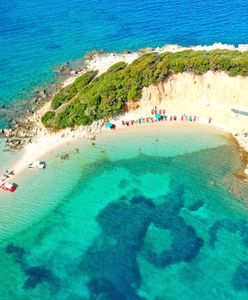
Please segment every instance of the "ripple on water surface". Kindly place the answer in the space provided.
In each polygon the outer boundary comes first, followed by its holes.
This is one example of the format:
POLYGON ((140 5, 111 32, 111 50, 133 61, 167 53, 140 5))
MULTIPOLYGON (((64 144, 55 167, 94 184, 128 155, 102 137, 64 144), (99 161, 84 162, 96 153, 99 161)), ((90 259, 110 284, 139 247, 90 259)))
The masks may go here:
POLYGON ((173 132, 159 129, 155 131, 140 131, 138 135, 121 133, 113 139, 112 136, 97 139, 95 147, 91 143, 70 145, 65 151, 70 152, 70 160, 62 161, 56 152, 48 162, 48 168, 43 172, 33 172, 27 176, 18 192, 4 201, 8 217, 1 210, 1 236, 6 237, 6 230, 13 234, 1 242, 0 265, 3 270, 8 269, 8 273, 0 272, 0 291, 4 299, 42 299, 68 299, 148 299, 216 299, 246 299, 248 290, 247 257, 248 237, 245 207, 227 190, 223 180, 240 167, 239 157, 236 150, 225 138, 214 131, 206 131, 206 128, 174 128, 173 132), (79 153, 74 149, 79 147, 79 153))

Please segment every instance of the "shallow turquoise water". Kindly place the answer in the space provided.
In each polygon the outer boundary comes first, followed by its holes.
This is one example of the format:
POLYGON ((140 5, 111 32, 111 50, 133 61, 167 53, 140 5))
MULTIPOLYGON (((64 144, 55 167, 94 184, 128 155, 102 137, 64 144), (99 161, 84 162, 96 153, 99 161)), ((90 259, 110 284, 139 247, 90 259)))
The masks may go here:
MULTIPOLYGON (((43 172, 29 172, 20 184, 16 193, 12 195, 1 194, 0 225, 0 289, 1 299, 158 299, 247 299, 248 280, 247 253, 248 242, 247 207, 229 191, 228 184, 236 181, 230 174, 240 168, 239 156, 236 149, 217 131, 203 127, 197 128, 178 127, 172 130, 158 127, 156 131, 149 129, 137 133, 123 132, 99 138, 94 146, 89 142, 77 142, 62 150, 70 153, 70 160, 62 161, 59 157, 62 151, 54 152, 48 163, 48 168, 43 172)), ((248 187, 237 184, 236 188, 244 191, 248 187)))

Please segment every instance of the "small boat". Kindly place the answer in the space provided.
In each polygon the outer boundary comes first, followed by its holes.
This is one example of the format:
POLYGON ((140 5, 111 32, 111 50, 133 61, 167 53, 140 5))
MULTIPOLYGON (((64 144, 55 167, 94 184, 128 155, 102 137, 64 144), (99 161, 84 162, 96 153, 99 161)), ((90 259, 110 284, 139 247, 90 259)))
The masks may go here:
POLYGON ((32 162, 30 165, 29 163, 29 168, 33 168, 44 169, 46 167, 46 163, 44 162, 39 161, 36 161, 32 162))
POLYGON ((11 183, 7 181, 3 182, 0 186, 0 188, 6 191, 10 192, 14 192, 16 189, 16 185, 11 183))

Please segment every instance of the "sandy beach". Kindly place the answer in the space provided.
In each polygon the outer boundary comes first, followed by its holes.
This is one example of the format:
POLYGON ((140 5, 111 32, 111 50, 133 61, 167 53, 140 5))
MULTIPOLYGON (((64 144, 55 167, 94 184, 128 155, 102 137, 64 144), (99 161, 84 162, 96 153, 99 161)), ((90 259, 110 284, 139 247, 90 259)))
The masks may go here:
MULTIPOLYGON (((156 105, 158 109, 165 109, 168 117, 177 115, 177 121, 172 121, 176 124, 182 124, 180 117, 184 115, 197 117, 198 123, 216 127, 226 132, 232 133, 238 141, 240 145, 248 151, 248 138, 243 137, 242 132, 248 132, 247 123, 247 116, 233 113, 231 103, 235 103, 232 97, 228 100, 228 95, 223 94, 228 86, 235 86, 240 83, 237 89, 243 90, 243 94, 238 95, 242 104, 246 104, 245 92, 241 86, 247 86, 247 78, 238 78, 230 79, 230 84, 226 85, 227 75, 220 73, 216 74, 210 72, 198 77, 190 74, 180 74, 166 82, 161 86, 152 86, 144 89, 142 96, 135 110, 133 109, 121 116, 116 117, 111 120, 116 126, 116 133, 120 130, 129 130, 129 126, 123 126, 123 122, 145 118, 153 117, 151 111, 156 105), (217 82, 216 87, 213 87, 211 95, 205 86, 213 86, 217 82), (223 93, 222 101, 218 101, 223 93), (189 90, 188 94, 185 94, 185 90, 189 90), (211 124, 208 123, 211 117, 211 124), (191 83, 192 88, 188 87, 191 83)), ((104 127, 100 130, 101 124, 99 122, 87 127, 80 126, 74 130, 68 129, 60 131, 56 133, 52 133, 45 129, 39 120, 43 113, 50 109, 50 103, 46 103, 37 113, 38 117, 37 127, 39 128, 38 134, 32 142, 24 147, 21 158, 14 165, 10 166, 10 170, 14 170, 16 175, 11 180, 17 180, 22 173, 32 161, 38 160, 42 160, 45 155, 63 145, 79 138, 91 138, 100 133, 103 134, 107 131, 104 127)), ((86 61, 87 70, 99 70, 98 76, 106 71, 113 64, 120 61, 124 61, 129 64, 146 52, 163 52, 168 51, 175 52, 184 50, 189 48, 182 47, 175 45, 168 45, 161 48, 145 49, 130 53, 107 53, 94 56, 92 59, 86 61)), ((202 46, 190 47, 190 49, 197 50, 201 50, 224 49, 246 51, 248 46, 239 44, 238 49, 231 45, 215 44, 211 46, 202 46)), ((80 74, 72 76, 64 82, 63 87, 73 83, 80 74)), ((134 126, 149 126, 149 124, 133 125, 134 126)), ((242 109, 248 110, 247 106, 242 105, 242 109)), ((163 126, 166 126, 166 122, 162 122, 163 126)))
MULTIPOLYGON (((174 122, 172 123, 176 126, 183 126, 188 125, 190 131, 190 126, 197 126, 197 124, 206 124, 206 126, 213 126, 218 128, 224 132, 229 132, 233 134, 240 131, 244 125, 238 118, 234 118, 227 111, 226 113, 222 110, 215 107, 201 107, 203 106, 188 103, 186 106, 184 102, 176 102, 162 103, 158 109, 166 109, 166 113, 168 116, 168 120, 159 122, 151 123, 153 122, 137 125, 123 126, 122 121, 138 120, 140 118, 144 119, 146 118, 153 117, 151 111, 153 107, 141 107, 134 111, 131 111, 122 116, 109 120, 116 125, 115 135, 118 134, 118 131, 129 130, 133 127, 143 127, 145 131, 148 126, 153 126, 155 132, 156 126, 162 127, 166 127, 168 123, 174 122), (198 122, 182 121, 180 120, 180 116, 185 114, 186 112, 188 116, 195 116, 199 117, 198 122), (174 116, 178 116, 176 121, 169 121, 170 116, 174 116), (209 118, 213 118, 209 125, 209 118)), ((42 160, 45 155, 68 143, 81 139, 89 138, 87 131, 90 131, 84 127, 80 127, 75 130, 66 129, 56 133, 50 133, 43 131, 39 135, 32 143, 28 145, 22 150, 23 154, 21 157, 10 169, 15 171, 16 176, 12 179, 18 180, 21 176, 22 172, 26 170, 29 163, 36 160, 42 160)), ((102 127, 101 132, 91 131, 91 134, 96 134, 96 140, 98 134, 104 135, 105 134, 112 134, 109 129, 102 127)), ((236 137, 240 144, 245 147, 248 152, 247 142, 245 142, 238 137, 236 137)))

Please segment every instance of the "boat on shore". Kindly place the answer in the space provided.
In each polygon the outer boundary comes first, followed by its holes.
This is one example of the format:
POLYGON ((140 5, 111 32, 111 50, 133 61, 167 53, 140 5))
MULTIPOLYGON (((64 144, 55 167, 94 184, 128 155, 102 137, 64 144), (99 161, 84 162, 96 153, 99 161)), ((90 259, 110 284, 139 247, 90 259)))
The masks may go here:
POLYGON ((34 161, 27 167, 32 168, 44 169, 46 167, 46 163, 44 162, 38 161, 34 161))
POLYGON ((0 188, 4 190, 4 191, 13 192, 16 190, 17 186, 16 184, 13 184, 7 181, 6 181, 2 183, 1 182, 0 188))

